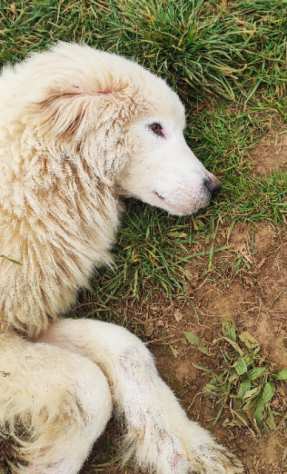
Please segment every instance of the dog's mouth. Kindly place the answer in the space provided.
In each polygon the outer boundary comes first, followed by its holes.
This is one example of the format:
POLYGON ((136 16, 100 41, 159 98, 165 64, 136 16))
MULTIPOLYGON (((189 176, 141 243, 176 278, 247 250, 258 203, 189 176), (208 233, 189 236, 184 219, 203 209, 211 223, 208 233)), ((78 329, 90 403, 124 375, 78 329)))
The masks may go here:
POLYGON ((163 196, 159 193, 157 191, 153 191, 154 195, 159 199, 163 201, 165 201, 165 197, 163 196))
POLYGON ((156 202, 152 203, 157 207, 166 210, 169 214, 179 216, 183 216, 192 215, 196 213, 201 209, 207 207, 210 201, 210 193, 206 193, 204 197, 202 195, 195 203, 187 203, 179 202, 181 203, 176 203, 163 195, 157 191, 153 191, 153 195, 156 199, 156 202))

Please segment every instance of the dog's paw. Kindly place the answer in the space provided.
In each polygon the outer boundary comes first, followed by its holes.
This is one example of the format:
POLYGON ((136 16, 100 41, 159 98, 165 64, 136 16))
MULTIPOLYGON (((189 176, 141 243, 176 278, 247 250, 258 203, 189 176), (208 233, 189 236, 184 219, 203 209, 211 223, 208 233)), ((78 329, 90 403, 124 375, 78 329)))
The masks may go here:
POLYGON ((245 472, 242 464, 235 455, 222 446, 219 445, 214 442, 206 444, 197 446, 196 450, 192 450, 187 453, 190 463, 190 474, 242 474, 245 472))
POLYGON ((164 474, 244 474, 245 470, 238 458, 225 448, 215 442, 207 432, 195 424, 192 424, 192 429, 188 430, 182 435, 170 437, 169 441, 162 444, 162 449, 165 445, 166 453, 161 452, 162 457, 168 465, 165 468, 164 474))
POLYGON ((147 431, 138 430, 130 432, 127 441, 125 452, 129 456, 126 460, 132 456, 139 467, 146 471, 158 474, 244 474, 245 471, 240 461, 228 450, 215 442, 208 432, 195 423, 184 420, 184 423, 178 424, 176 429, 160 429, 157 425, 153 425, 151 430, 147 431))

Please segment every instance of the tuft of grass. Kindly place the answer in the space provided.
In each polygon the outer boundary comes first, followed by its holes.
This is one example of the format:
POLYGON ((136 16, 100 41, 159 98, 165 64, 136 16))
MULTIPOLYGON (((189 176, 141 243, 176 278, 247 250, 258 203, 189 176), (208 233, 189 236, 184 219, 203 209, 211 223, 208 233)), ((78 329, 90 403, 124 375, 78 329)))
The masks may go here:
POLYGON ((196 100, 201 96, 212 93, 234 100, 237 94, 242 95, 246 103, 259 91, 278 96, 283 96, 286 90, 286 49, 287 5, 285 0, 266 0, 225 2, 197 0, 182 0, 177 2, 164 0, 93 0, 80 2, 76 0, 17 0, 13 1, 2 0, 0 12, 0 62, 13 61, 23 58, 28 52, 40 49, 57 40, 83 41, 100 48, 133 57, 154 71, 163 75, 175 86, 186 101, 192 98, 196 100))
POLYGON ((157 288, 163 289, 166 294, 170 296, 175 292, 184 292, 185 272, 186 263, 193 257, 191 249, 194 242, 192 227, 192 220, 186 219, 173 218, 141 204, 137 203, 129 203, 129 209, 125 216, 123 224, 115 250, 115 264, 113 268, 104 270, 97 276, 97 280, 100 284, 97 288, 99 298, 107 301, 116 297, 132 297, 137 299, 145 293, 146 298, 157 288))
POLYGON ((214 341, 211 349, 199 338, 189 333, 184 334, 187 341, 198 349, 211 357, 215 347, 220 354, 221 361, 220 368, 215 371, 212 369, 196 366, 207 373, 208 381, 202 390, 204 394, 215 401, 217 412, 214 422, 217 423, 224 416, 224 425, 234 427, 246 427, 253 430, 257 433, 276 429, 278 423, 284 418, 285 410, 281 403, 282 398, 286 397, 284 386, 287 380, 287 368, 276 371, 270 366, 263 354, 260 346, 256 339, 247 331, 239 332, 231 321, 224 321, 220 337, 214 341))

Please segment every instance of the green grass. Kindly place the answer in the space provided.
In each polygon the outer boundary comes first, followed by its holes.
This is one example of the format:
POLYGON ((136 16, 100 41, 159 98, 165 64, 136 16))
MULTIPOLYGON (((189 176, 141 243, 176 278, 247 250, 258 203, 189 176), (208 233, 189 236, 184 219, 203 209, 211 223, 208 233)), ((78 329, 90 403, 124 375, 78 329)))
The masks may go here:
POLYGON ((286 122, 287 110, 286 92, 287 78, 286 58, 287 46, 287 0, 224 1, 182 0, 175 1, 159 0, 0 0, 0 63, 14 62, 25 57, 29 52, 42 49, 57 40, 82 41, 102 49, 120 53, 133 58, 167 79, 176 89, 187 106, 188 124, 186 136, 193 149, 206 165, 223 179, 223 190, 218 201, 195 218, 176 219, 142 205, 132 203, 124 220, 115 251, 115 268, 101 271, 94 286, 94 298, 105 303, 115 301, 121 297, 148 298, 152 290, 160 289, 169 296, 185 292, 185 264, 193 258, 193 245, 203 235, 208 235, 214 225, 247 220, 271 220, 278 225, 286 218, 287 175, 280 172, 266 178, 252 177, 248 155, 249 149, 269 130, 271 118, 286 122))
POLYGON ((237 92, 242 93, 247 101, 257 90, 265 88, 269 92, 283 95, 286 88, 286 72, 284 68, 286 51, 287 5, 285 0, 235 1, 226 6, 226 2, 195 0, 170 1, 164 0, 91 0, 87 1, 63 0, 19 0, 14 2, 1 0, 1 36, 4 44, 0 56, 1 61, 15 60, 23 57, 29 50, 37 50, 58 39, 83 41, 96 46, 134 57, 147 66, 169 78, 172 83, 177 85, 182 94, 196 99, 210 91, 235 100, 237 92))
POLYGON ((284 399, 286 395, 284 388, 287 378, 287 367, 276 372, 266 360, 259 344, 253 336, 246 331, 239 333, 233 322, 225 321, 222 326, 222 334, 214 341, 211 347, 191 332, 185 333, 185 337, 189 343, 205 354, 211 356, 215 349, 218 364, 218 352, 221 358, 220 369, 212 369, 197 365, 196 368, 205 372, 209 379, 203 389, 204 394, 215 401, 216 411, 215 423, 224 418, 224 426, 237 427, 246 427, 254 431, 254 434, 275 429, 285 419, 286 415, 280 408, 281 404, 280 397, 284 399))

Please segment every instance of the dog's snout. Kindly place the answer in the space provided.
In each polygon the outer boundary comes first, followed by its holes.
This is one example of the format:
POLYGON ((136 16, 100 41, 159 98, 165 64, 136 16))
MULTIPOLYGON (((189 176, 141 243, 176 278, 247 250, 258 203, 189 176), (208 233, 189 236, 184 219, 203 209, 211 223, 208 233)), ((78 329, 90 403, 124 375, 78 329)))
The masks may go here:
POLYGON ((221 184, 219 180, 214 176, 214 177, 210 178, 212 177, 207 178, 204 180, 204 184, 205 186, 212 196, 215 196, 219 191, 221 187, 221 184))

